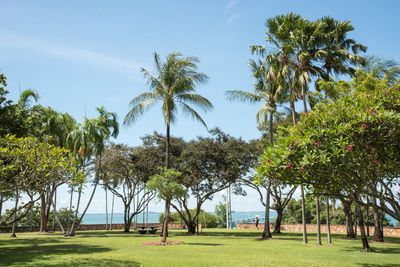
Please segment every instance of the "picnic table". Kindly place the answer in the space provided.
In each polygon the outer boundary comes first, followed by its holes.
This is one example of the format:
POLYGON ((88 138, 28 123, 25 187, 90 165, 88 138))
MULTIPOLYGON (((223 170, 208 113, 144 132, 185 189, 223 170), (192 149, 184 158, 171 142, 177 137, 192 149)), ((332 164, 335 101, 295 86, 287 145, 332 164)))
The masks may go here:
POLYGON ((144 226, 139 227, 142 229, 138 229, 138 232, 141 234, 154 234, 156 233, 158 229, 155 228, 155 226, 151 226, 148 228, 147 228, 144 226))

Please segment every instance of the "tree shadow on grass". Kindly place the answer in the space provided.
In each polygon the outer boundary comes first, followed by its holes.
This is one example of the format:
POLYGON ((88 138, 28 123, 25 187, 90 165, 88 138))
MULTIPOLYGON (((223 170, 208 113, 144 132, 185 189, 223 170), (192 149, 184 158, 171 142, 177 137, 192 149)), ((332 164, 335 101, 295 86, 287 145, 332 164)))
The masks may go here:
POLYGON ((400 265, 400 264, 390 264, 384 263, 386 264, 359 264, 363 267, 399 267, 400 265))
POLYGON ((84 259, 75 260, 67 262, 61 263, 52 263, 50 262, 46 264, 41 263, 40 266, 50 267, 51 266, 77 266, 75 267, 82 266, 102 266, 100 267, 107 266, 135 266, 133 267, 140 266, 144 266, 138 262, 125 260, 107 259, 100 259, 86 258, 82 258, 84 259))
MULTIPOLYGON (((399 254, 400 256, 400 248, 396 247, 395 248, 391 247, 377 247, 371 246, 371 249, 373 249, 369 252, 364 252, 367 253, 371 253, 388 254, 399 254)), ((359 245, 361 246, 353 246, 340 249, 341 251, 350 252, 359 251, 363 251, 362 248, 362 244, 359 245)), ((400 262, 399 264, 396 266, 400 266, 400 262)))
POLYGON ((54 238, 48 238, 38 239, 21 239, 9 241, 5 245, 4 240, 0 245, 4 245, 0 248, 0 265, 4 265, 7 266, 13 264, 20 264, 18 265, 26 264, 33 261, 40 260, 48 260, 50 261, 54 258, 61 255, 76 254, 83 254, 88 255, 98 253, 108 252, 112 250, 111 248, 104 247, 93 245, 70 244, 62 243, 61 241, 54 238))
POLYGON ((223 244, 213 243, 188 243, 186 242, 183 244, 188 245, 203 246, 223 246, 223 244))

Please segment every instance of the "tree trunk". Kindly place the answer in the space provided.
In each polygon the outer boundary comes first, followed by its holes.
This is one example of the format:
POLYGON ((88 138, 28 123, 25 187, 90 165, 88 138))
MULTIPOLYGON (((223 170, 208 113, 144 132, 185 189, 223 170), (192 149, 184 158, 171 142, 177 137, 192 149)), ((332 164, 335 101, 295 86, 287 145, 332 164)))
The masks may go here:
POLYGON ((170 161, 169 157, 170 143, 170 124, 168 120, 166 127, 166 160, 165 165, 166 169, 169 169, 169 159, 170 161))
POLYGON ((55 204, 55 203, 52 198, 51 201, 50 199, 51 203, 51 204, 53 207, 55 218, 57 222, 58 223, 61 230, 64 234, 64 236, 67 236, 68 234, 66 230, 64 228, 59 218, 55 204))
POLYGON ((352 216, 351 207, 349 203, 343 199, 341 199, 346 220, 346 231, 347 229, 346 237, 349 239, 354 239, 356 238, 353 227, 354 226, 353 223, 352 216))
POLYGON ((77 206, 75 212, 74 219, 72 223, 71 229, 69 233, 69 236, 74 236, 75 234, 76 227, 78 218, 78 214, 80 203, 82 192, 82 184, 81 184, 79 189, 78 190, 78 195, 77 206))
POLYGON ((305 89, 303 84, 302 86, 302 92, 303 100, 304 112, 307 112, 307 102, 305 89))
POLYGON ((170 200, 166 200, 165 205, 164 221, 163 224, 162 241, 162 243, 166 243, 167 238, 168 234, 168 226, 169 214, 170 204, 170 200))
POLYGON ((188 223, 187 226, 188 229, 188 233, 192 234, 196 234, 196 225, 193 221, 193 223, 188 223))
POLYGON ((303 243, 306 244, 308 243, 307 236, 306 222, 305 213, 305 202, 304 189, 302 185, 300 186, 301 192, 301 197, 302 215, 303 233, 303 243))
POLYGON ((292 118, 293 125, 296 125, 296 117, 295 110, 294 101, 290 100, 290 106, 292 118))
POLYGON ((129 220, 129 208, 128 206, 130 205, 125 204, 124 215, 124 232, 129 232, 130 228, 130 223, 128 222, 129 220))
POLYGON ((0 221, 1 223, 2 213, 3 201, 3 197, 0 193, 0 221))
POLYGON ((326 220, 327 230, 327 234, 328 244, 332 244, 331 237, 330 223, 329 206, 329 199, 327 195, 326 198, 326 220))
POLYGON ((112 229, 113 221, 114 205, 114 199, 115 195, 113 193, 112 200, 112 207, 111 212, 110 225, 109 230, 111 231, 112 229))
POLYGON ((356 203, 356 207, 358 220, 359 224, 360 232, 363 245, 363 250, 367 252, 371 250, 371 249, 368 243, 367 237, 365 232, 364 223, 362 212, 362 211, 358 203, 356 203))
POLYGON ((107 191, 107 185, 105 188, 105 202, 106 218, 106 230, 108 230, 108 202, 107 193, 108 189, 107 191))
POLYGON ((320 219, 320 210, 319 201, 319 197, 316 197, 316 211, 317 227, 317 245, 321 245, 322 244, 321 241, 321 236, 320 219))
POLYGON ((369 202, 369 198, 370 197, 366 196, 366 200, 367 204, 365 210, 366 208, 366 228, 367 236, 370 236, 369 225, 370 216, 369 215, 369 208, 370 204, 369 202))
POLYGON ((45 192, 41 192, 40 195, 41 202, 40 217, 41 221, 40 226, 40 232, 48 232, 48 226, 47 228, 48 220, 48 216, 46 216, 46 197, 45 192))
POLYGON ((70 223, 71 225, 70 219, 72 212, 72 204, 73 196, 74 188, 72 185, 71 190, 70 199, 69 210, 69 211, 67 219, 67 224, 66 235, 69 235, 70 227, 70 223))
POLYGON ((16 197, 15 201, 14 218, 12 226, 12 232, 11 237, 14 238, 16 237, 16 226, 17 210, 19 198, 19 193, 17 189, 16 191, 16 197))
POLYGON ((378 209, 376 205, 376 199, 375 197, 371 197, 371 202, 373 210, 374 222, 375 229, 374 227, 373 241, 378 242, 384 242, 383 233, 383 232, 380 226, 381 222, 380 224, 379 212, 378 209))
POLYGON ((262 235, 262 239, 264 239, 271 238, 272 236, 270 229, 270 224, 269 220, 270 214, 270 198, 271 182, 269 178, 268 180, 266 196, 265 217, 264 229, 262 235))
POLYGON ((56 228, 56 217, 55 212, 57 200, 57 188, 55 189, 54 198, 54 206, 53 213, 54 211, 53 220, 53 232, 55 232, 56 228))
POLYGON ((281 223, 283 216, 283 209, 279 206, 280 207, 276 207, 277 217, 276 219, 273 233, 276 234, 281 234, 281 223))

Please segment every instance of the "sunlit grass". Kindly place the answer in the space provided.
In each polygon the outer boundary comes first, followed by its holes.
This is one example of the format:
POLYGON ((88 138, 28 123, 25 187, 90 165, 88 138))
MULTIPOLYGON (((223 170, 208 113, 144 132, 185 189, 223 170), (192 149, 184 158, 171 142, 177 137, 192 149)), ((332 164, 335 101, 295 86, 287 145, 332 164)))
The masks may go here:
MULTIPOLYGON (((275 235, 273 239, 262 241, 258 238, 262 232, 253 230, 239 230, 207 229, 202 236, 192 236, 178 230, 170 231, 169 240, 184 241, 183 245, 163 246, 142 246, 141 241, 159 241, 160 237, 156 235, 140 235, 136 233, 127 234, 120 231, 92 231, 78 232, 77 236, 65 238, 60 233, 48 234, 38 237, 36 233, 18 233, 18 237, 14 239, 9 238, 9 234, 0 234, 0 264, 6 266, 55 266, 59 265, 80 266, 201 266, 400 266, 400 239, 392 238, 387 238, 388 242, 382 244, 370 243, 375 251, 370 253, 362 252, 360 240, 346 240, 343 235, 333 235, 333 245, 316 246, 315 234, 309 234, 309 245, 303 245, 301 233, 285 233, 281 235, 275 235)), ((322 242, 327 242, 325 237, 322 242)))

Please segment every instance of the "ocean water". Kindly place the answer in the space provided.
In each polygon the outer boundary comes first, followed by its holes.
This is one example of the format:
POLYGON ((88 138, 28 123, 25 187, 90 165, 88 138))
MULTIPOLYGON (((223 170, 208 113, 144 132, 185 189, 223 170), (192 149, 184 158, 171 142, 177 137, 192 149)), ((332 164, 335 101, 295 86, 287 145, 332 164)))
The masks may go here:
MULTIPOLYGON (((260 216, 260 223, 264 223, 264 211, 251 211, 247 212, 232 212, 232 218, 234 226, 239 222, 254 222, 255 216, 260 216)), ((102 214, 86 214, 83 219, 83 224, 106 224, 106 216, 103 212, 102 214)), ((159 221, 160 212, 149 212, 147 218, 147 223, 158 223, 159 221)), ((124 213, 113 213, 113 223, 124 223, 124 213)), ((138 215, 137 222, 142 223, 146 221, 146 217, 142 213, 138 215)), ((270 221, 272 222, 276 217, 276 213, 274 210, 270 210, 270 221)), ((386 215, 389 221, 396 227, 397 221, 390 216, 386 215)), ((109 214, 108 219, 108 223, 112 222, 111 221, 111 214, 109 214)), ((208 212, 211 214, 215 215, 215 212, 208 212)), ((202 218, 199 218, 200 222, 202 221, 202 218)))
MULTIPOLYGON (((234 223, 241 222, 253 222, 255 216, 261 216, 260 223, 264 222, 264 211, 251 211, 247 212, 232 212, 232 219, 234 223)), ((83 219, 83 224, 106 224, 106 216, 103 212, 102 214, 86 214, 83 219)), ((149 216, 143 216, 143 213, 139 214, 137 220, 138 223, 142 223, 146 221, 146 217, 147 217, 147 222, 152 223, 159 223, 159 216, 162 214, 158 212, 149 212, 148 215, 149 216)), ((124 213, 114 213, 112 221, 114 223, 124 223, 124 213)), ((276 217, 275 211, 271 210, 270 213, 270 221, 273 221, 276 217)), ((112 222, 111 221, 111 214, 109 214, 108 219, 108 223, 112 222)), ((215 215, 214 211, 208 213, 215 215)), ((202 218, 199 218, 201 223, 202 218)))

